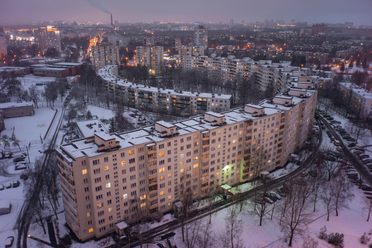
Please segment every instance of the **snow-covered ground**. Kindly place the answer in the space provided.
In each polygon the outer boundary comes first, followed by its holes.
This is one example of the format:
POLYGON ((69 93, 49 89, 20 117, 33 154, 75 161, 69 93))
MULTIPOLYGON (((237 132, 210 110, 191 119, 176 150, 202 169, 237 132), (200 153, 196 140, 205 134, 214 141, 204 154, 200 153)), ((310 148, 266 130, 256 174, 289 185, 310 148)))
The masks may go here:
MULTIPOLYGON (((303 239, 308 235, 319 243, 319 248, 328 248, 333 247, 326 242, 319 239, 318 236, 320 229, 325 225, 327 229, 327 233, 339 232, 344 234, 344 240, 345 248, 349 248, 368 247, 359 243, 359 238, 364 232, 369 233, 372 228, 371 222, 366 222, 366 216, 367 212, 363 207, 365 198, 362 192, 354 186, 353 191, 355 196, 347 208, 341 210, 339 217, 332 215, 329 222, 326 221, 325 210, 318 206, 318 211, 311 215, 307 228, 302 236, 296 236, 293 247, 302 247, 303 239)), ((274 217, 270 220, 271 214, 272 204, 268 209, 264 219, 263 225, 259 227, 259 217, 253 211, 253 203, 248 200, 243 207, 243 211, 239 213, 238 217, 242 222, 242 232, 240 236, 245 248, 262 247, 272 248, 283 247, 287 247, 279 222, 278 215, 279 208, 276 207, 274 217)), ((215 247, 222 247, 220 244, 221 236, 226 233, 226 225, 225 221, 231 208, 231 207, 222 210, 212 215, 211 228, 211 233, 214 239, 215 247)), ((179 248, 184 248, 188 247, 182 241, 182 233, 181 228, 176 230, 176 234, 174 241, 179 248)), ((208 223, 210 217, 205 217, 202 223, 208 223)), ((239 206, 235 206, 238 212, 239 212, 239 206)))
MULTIPOLYGON (((5 129, 2 134, 12 138, 13 131, 15 136, 19 141, 20 149, 16 146, 12 146, 7 148, 16 154, 23 153, 27 153, 26 147, 29 147, 30 168, 33 168, 35 160, 43 155, 43 151, 46 147, 49 139, 56 128, 57 121, 53 122, 49 133, 47 133, 48 128, 52 121, 56 111, 49 108, 35 108, 35 115, 29 116, 5 119, 5 129)), ((15 170, 15 164, 12 158, 0 160, 0 184, 5 185, 17 179, 20 183, 20 187, 5 189, 0 191, 0 199, 8 201, 12 204, 11 214, 0 215, 0 245, 6 237, 11 235, 16 237, 16 233, 15 224, 24 201, 24 184, 20 177, 22 170, 19 171, 15 170)), ((56 115, 56 120, 60 117, 61 113, 60 107, 57 107, 58 111, 56 115)), ((29 162, 27 156, 24 162, 29 162)))

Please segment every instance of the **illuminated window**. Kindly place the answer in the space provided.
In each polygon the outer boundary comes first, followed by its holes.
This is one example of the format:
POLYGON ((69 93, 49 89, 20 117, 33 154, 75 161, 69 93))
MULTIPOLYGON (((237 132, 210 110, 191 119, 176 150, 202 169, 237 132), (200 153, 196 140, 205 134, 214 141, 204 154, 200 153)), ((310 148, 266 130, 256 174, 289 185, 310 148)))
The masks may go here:
POLYGON ((124 166, 126 165, 126 161, 124 160, 121 161, 121 166, 125 167, 124 166))
POLYGON ((108 209, 108 212, 111 212, 112 210, 112 208, 110 206, 108 209))
POLYGON ((127 199, 127 194, 125 194, 127 193, 123 194, 123 199, 127 199))
POLYGON ((184 171, 184 169, 180 169, 180 172, 183 173, 184 171))
POLYGON ((233 144, 237 142, 236 141, 235 138, 232 142, 233 144))
POLYGON ((108 171, 109 170, 109 166, 107 165, 104 166, 104 171, 108 171))
POLYGON ((164 195, 164 191, 161 191, 160 194, 160 196, 163 196, 164 195))
POLYGON ((173 198, 172 197, 170 194, 168 197, 169 200, 173 198))
POLYGON ((161 173, 165 172, 165 167, 163 167, 159 169, 159 173, 161 173))
POLYGON ((88 217, 92 216, 90 215, 92 214, 88 211, 86 215, 88 217))
POLYGON ((166 178, 164 176, 160 176, 160 181, 162 181, 166 178))
POLYGON ((106 188, 111 188, 111 183, 109 182, 107 183, 106 184, 106 188))
POLYGON ((146 203, 141 203, 140 206, 142 208, 144 208, 146 205, 146 203))
POLYGON ((134 150, 129 150, 128 153, 128 155, 131 155, 129 156, 134 155, 134 150))
POLYGON ((164 157, 165 156, 165 152, 164 151, 160 151, 159 153, 159 157, 164 157))
POLYGON ((89 228, 88 231, 88 233, 93 233, 94 231, 94 229, 93 228, 89 228))
POLYGON ((82 169, 82 175, 86 175, 87 173, 87 169, 82 169))
POLYGON ((194 163, 196 164, 193 164, 193 168, 197 168, 198 167, 198 163, 194 163))

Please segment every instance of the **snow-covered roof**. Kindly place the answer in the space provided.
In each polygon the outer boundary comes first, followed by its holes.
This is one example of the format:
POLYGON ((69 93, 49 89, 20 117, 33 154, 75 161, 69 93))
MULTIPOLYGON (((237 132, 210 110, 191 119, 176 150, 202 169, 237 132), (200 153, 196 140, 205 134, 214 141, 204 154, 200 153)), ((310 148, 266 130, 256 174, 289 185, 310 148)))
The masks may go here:
POLYGON ((366 89, 362 88, 357 85, 354 84, 350 82, 340 82, 340 85, 343 87, 351 90, 356 94, 363 98, 368 99, 372 99, 372 92, 368 92, 366 89))
POLYGON ((114 71, 117 67, 116 65, 108 65, 98 70, 98 75, 104 80, 126 88, 131 88, 140 90, 146 92, 158 93, 187 97, 191 97, 198 98, 196 97, 205 98, 212 98, 222 100, 230 100, 232 95, 224 94, 202 93, 193 92, 187 91, 178 91, 171 89, 167 89, 148 86, 127 81, 119 78, 115 76, 114 71))
MULTIPOLYGON (((157 132, 153 125, 140 129, 122 133, 110 134, 96 133, 100 138, 102 135, 105 140, 115 138, 121 148, 127 148, 139 145, 144 145, 156 143, 168 139, 157 132)), ((197 132, 202 132, 212 130, 218 128, 218 127, 206 121, 203 115, 192 117, 192 118, 171 123, 161 121, 157 123, 167 127, 176 127, 179 136, 197 132)), ((62 145, 59 150, 68 154, 71 159, 74 159, 85 156, 92 157, 101 155, 101 152, 98 152, 98 147, 94 142, 88 143, 84 138, 79 140, 76 140, 69 144, 62 145)), ((246 121, 253 121, 262 118, 261 116, 256 116, 253 114, 248 113, 244 111, 244 107, 241 107, 216 115, 225 117, 225 124, 230 125, 246 121)), ((270 116, 291 109, 292 105, 286 107, 279 104, 275 105, 264 102, 258 105, 263 108, 264 116, 270 116)), ((296 97, 292 97, 294 104, 295 105, 303 101, 303 98, 296 97)), ((308 90, 308 92, 313 92, 315 91, 308 90)))
POLYGON ((5 103, 0 103, 0 109, 5 109, 9 108, 20 107, 33 106, 33 103, 31 102, 7 102, 5 103))

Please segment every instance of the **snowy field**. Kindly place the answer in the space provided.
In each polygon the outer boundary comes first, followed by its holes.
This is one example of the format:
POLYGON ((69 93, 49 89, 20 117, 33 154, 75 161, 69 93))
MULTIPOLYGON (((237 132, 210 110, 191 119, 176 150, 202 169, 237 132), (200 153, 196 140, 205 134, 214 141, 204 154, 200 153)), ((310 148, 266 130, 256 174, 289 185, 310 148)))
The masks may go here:
POLYGON ((99 120, 100 119, 105 119, 107 120, 113 118, 115 115, 114 111, 113 111, 109 109, 104 108, 92 105, 88 105, 86 110, 91 112, 93 116, 97 116, 99 120))

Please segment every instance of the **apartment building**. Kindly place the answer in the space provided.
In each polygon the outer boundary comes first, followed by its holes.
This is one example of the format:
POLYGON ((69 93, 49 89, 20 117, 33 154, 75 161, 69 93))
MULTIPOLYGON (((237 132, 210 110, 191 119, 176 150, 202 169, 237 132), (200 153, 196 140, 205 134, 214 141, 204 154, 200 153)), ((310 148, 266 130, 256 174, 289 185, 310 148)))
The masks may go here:
POLYGON ((36 37, 37 42, 39 46, 39 48, 45 51, 49 48, 54 48, 58 51, 61 52, 61 39, 60 30, 57 28, 53 26, 47 26, 45 27, 39 28, 39 29, 35 31, 36 37))
POLYGON ((231 95, 222 94, 202 93, 185 91, 181 91, 170 89, 152 87, 133 83, 118 78, 117 66, 110 65, 103 68, 98 71, 98 74, 105 83, 108 91, 119 101, 121 101, 127 106, 143 109, 155 112, 166 113, 178 115, 188 116, 203 113, 207 111, 216 111, 214 112, 226 111, 230 109, 231 99, 231 95))
POLYGON ((164 51, 162 46, 159 46, 148 45, 144 46, 137 46, 136 49, 136 60, 138 65, 145 66, 149 68, 149 73, 152 75, 157 75, 161 73, 163 64, 163 55, 164 51))
POLYGON ((96 70, 97 70, 107 65, 119 65, 120 63, 119 52, 119 48, 118 46, 107 43, 100 43, 95 46, 94 45, 90 51, 90 58, 93 65, 96 70))
POLYGON ((366 89, 362 88, 361 87, 350 82, 343 82, 339 83, 339 89, 343 95, 343 98, 350 104, 351 108, 355 111, 355 115, 356 115, 363 119, 372 119, 372 92, 368 92, 366 89))
POLYGON ((292 88, 285 94, 276 96, 273 101, 256 105, 248 104, 242 108, 235 109, 225 113, 207 112, 203 115, 172 123, 161 121, 152 126, 124 133, 109 134, 97 132, 93 136, 60 146, 57 150, 58 163, 66 220, 67 224, 80 240, 98 238, 114 231, 116 223, 123 222, 130 224, 146 216, 150 217, 170 211, 177 200, 182 200, 185 194, 191 195, 194 200, 220 190, 223 184, 235 185, 252 179, 264 171, 270 171, 285 164, 289 155, 299 148, 310 134, 316 99, 316 91, 292 88))

